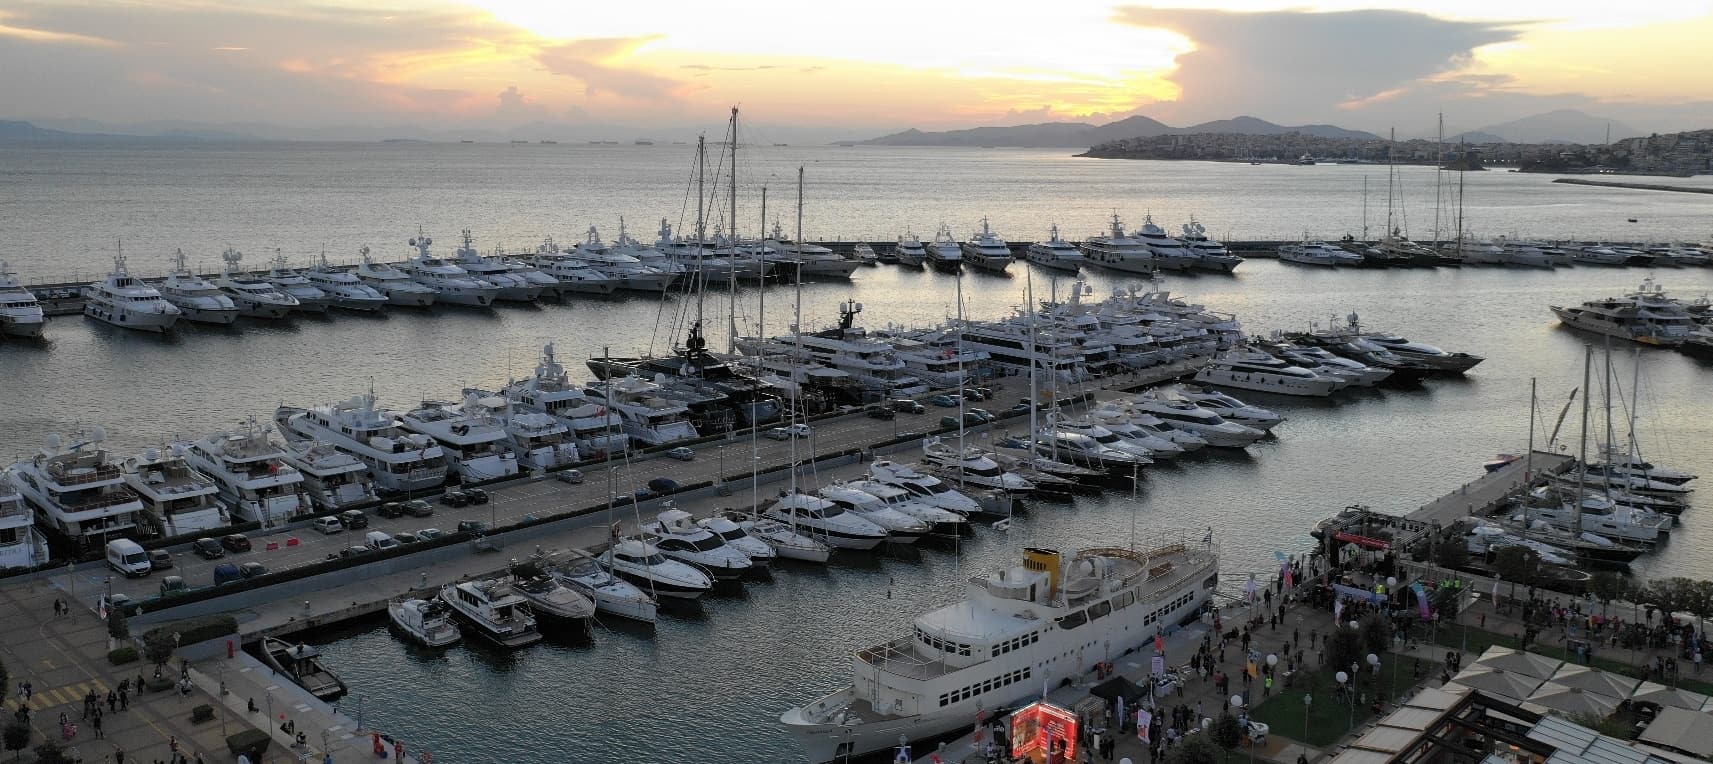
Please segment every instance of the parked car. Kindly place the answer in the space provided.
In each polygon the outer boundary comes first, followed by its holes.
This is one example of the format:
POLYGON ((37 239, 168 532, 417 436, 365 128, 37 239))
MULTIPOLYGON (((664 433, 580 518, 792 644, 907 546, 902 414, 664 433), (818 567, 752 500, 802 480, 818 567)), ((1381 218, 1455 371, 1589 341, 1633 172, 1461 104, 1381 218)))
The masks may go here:
POLYGON ((396 538, 389 534, 381 531, 370 531, 365 536, 365 545, 374 551, 383 552, 398 548, 401 544, 396 538))
POLYGON ((246 552, 252 549, 252 543, 249 538, 241 534, 229 534, 224 536, 219 540, 222 547, 231 552, 246 552))
POLYGON ((372 550, 365 546, 352 546, 343 549, 336 554, 330 554, 328 559, 345 559, 362 556, 370 554, 372 550))
POLYGON ((896 418, 897 414, 894 410, 878 405, 866 407, 865 412, 866 417, 882 420, 892 420, 896 418))
POLYGON ((1013 414, 1026 414, 1031 411, 1031 407, 1029 403, 1025 402, 1020 402, 1008 409, 1008 413, 1013 414))
POLYGON ((935 406, 945 408, 954 408, 959 405, 958 401, 950 395, 941 394, 933 396, 928 399, 929 403, 935 406))
POLYGON ((764 437, 776 440, 789 440, 793 437, 790 431, 782 427, 773 427, 763 433, 764 437))
POLYGON ((942 416, 939 422, 941 428, 955 428, 959 426, 959 421, 957 417, 951 416, 942 416))
POLYGON ((485 533, 487 529, 485 523, 473 520, 463 520, 458 523, 457 531, 463 533, 470 533, 478 535, 485 533))
POLYGON ((225 557, 225 550, 218 541, 212 538, 197 538, 191 545, 191 551, 204 559, 211 560, 225 557))
POLYGON ((648 489, 656 493, 664 494, 679 490, 680 486, 676 481, 669 478, 662 477, 658 477, 649 480, 646 485, 648 489))
POLYGON ((339 513, 337 517, 348 530, 354 530, 364 528, 368 526, 368 517, 360 510, 352 509, 339 513))
POLYGON ((424 528, 416 532, 417 539, 421 541, 430 541, 442 538, 446 535, 443 531, 437 528, 424 528))
POLYGON ((584 475, 579 469, 568 469, 557 473, 555 479, 561 482, 572 484, 581 484, 586 480, 584 475))
POLYGON ((966 388, 962 393, 963 397, 968 401, 977 402, 987 400, 987 396, 983 395, 979 388, 966 388))
POLYGON ((802 423, 795 423, 782 428, 793 437, 802 438, 809 438, 812 434, 812 429, 809 425, 802 423))
POLYGON ((163 598, 167 598, 181 595, 188 591, 188 587, 182 577, 175 575, 166 576, 160 581, 159 588, 159 596, 163 598))
POLYGON ((401 532, 393 534, 393 538, 402 545, 414 544, 419 541, 418 535, 410 532, 401 532))
POLYGON ((991 399, 993 398, 995 394, 993 389, 985 386, 976 386, 967 388, 975 391, 982 395, 984 400, 991 399))
POLYGON ((442 495, 439 500, 444 505, 456 508, 460 508, 470 505, 470 498, 462 490, 449 490, 442 495))
POLYGON ((329 535, 341 532, 345 529, 339 518, 332 516, 324 516, 315 519, 312 523, 312 528, 317 531, 329 535))
POLYGON ((399 502, 387 502, 376 508, 376 513, 383 518, 390 519, 395 519, 404 515, 403 505, 399 502))
POLYGON ((467 499, 474 505, 482 505, 487 504, 490 500, 490 496, 484 489, 478 488, 468 488, 463 491, 467 499))
POLYGON ((418 499, 405 502, 401 505, 404 513, 412 517, 420 518, 432 516, 434 512, 433 506, 426 501, 418 499))
POLYGON ((984 423, 995 421, 996 416, 984 408, 971 408, 966 410, 966 414, 971 414, 975 415, 984 423))
POLYGON ((171 553, 162 549, 149 551, 148 555, 151 565, 154 570, 159 570, 170 569, 174 567, 174 561, 171 553))
POLYGON ((925 413, 926 409, 921 403, 911 399, 896 399, 889 402, 889 406, 892 410, 902 413, 920 414, 925 413))
POLYGON ((214 567, 212 574, 212 583, 217 586, 236 581, 242 580, 243 576, 238 565, 230 563, 223 563, 214 567))
POLYGON ((267 574, 268 570, 260 562, 245 562, 239 566, 239 571, 242 578, 246 579, 255 578, 267 574))
POLYGON ((671 458, 682 461, 692 461, 695 457, 695 453, 691 448, 682 446, 668 450, 665 455, 671 458))

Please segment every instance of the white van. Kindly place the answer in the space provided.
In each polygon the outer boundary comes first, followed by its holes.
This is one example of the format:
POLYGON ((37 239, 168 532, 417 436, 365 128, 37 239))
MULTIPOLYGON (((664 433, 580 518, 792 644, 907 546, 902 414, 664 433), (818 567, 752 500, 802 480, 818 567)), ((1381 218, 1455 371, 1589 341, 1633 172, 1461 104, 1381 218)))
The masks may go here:
POLYGON ((380 531, 370 531, 365 536, 365 544, 371 549, 375 551, 382 552, 397 548, 401 546, 399 542, 387 533, 380 531))
POLYGON ((134 541, 127 539, 114 539, 106 544, 106 560, 110 567, 128 577, 136 577, 147 576, 152 570, 152 566, 144 549, 134 541))

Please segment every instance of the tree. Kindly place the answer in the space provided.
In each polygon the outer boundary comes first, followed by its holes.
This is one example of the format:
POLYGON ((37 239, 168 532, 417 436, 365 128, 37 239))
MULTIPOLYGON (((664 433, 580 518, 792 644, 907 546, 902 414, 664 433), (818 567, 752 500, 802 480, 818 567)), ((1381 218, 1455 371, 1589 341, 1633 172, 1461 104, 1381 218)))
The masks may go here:
POLYGON ((1612 601, 1621 597, 1625 587, 1623 579, 1616 573, 1611 571, 1600 571, 1593 574, 1589 586, 1589 591, 1602 605, 1602 615, 1607 614, 1609 606, 1612 601))
POLYGON ((1360 620, 1360 628, 1361 646, 1367 653, 1378 654, 1384 653, 1390 645, 1392 632, 1392 626, 1386 618, 1378 613, 1372 613, 1360 620))
POLYGON ((1507 546, 1498 550, 1494 555, 1492 567, 1506 581, 1526 583, 1531 582, 1540 566, 1540 555, 1530 548, 1515 546, 1507 546))
POLYGON ((1190 735, 1183 738, 1171 749, 1166 758, 1166 764, 1218 764, 1224 759, 1224 752, 1206 735, 1190 735))
POLYGON ((113 608, 108 611, 107 624, 110 637, 116 640, 127 640, 130 636, 127 618, 121 608, 113 608))
POLYGON ((49 738, 33 750, 38 764, 72 764, 72 760, 65 753, 64 748, 49 738))
POLYGON ((5 750, 15 752, 15 761, 21 758, 21 751, 28 747, 32 734, 31 728, 26 724, 20 721, 14 721, 6 726, 3 733, 5 750))
POLYGON ((1689 612, 1694 607, 1698 589, 1696 581, 1685 577, 1670 577, 1649 582, 1641 596, 1646 601, 1654 605, 1666 615, 1682 612, 1689 612))
POLYGON ((1364 658, 1363 639, 1357 631, 1335 625, 1333 632, 1327 636, 1325 652, 1328 667, 1333 671, 1347 670, 1353 664, 1361 664, 1364 658))
POLYGON ((1241 741, 1242 731, 1236 717, 1226 711, 1215 721, 1209 730, 1209 737, 1218 747, 1228 751, 1236 747, 1241 741))
POLYGON ((144 656, 158 668, 170 661, 175 648, 169 637, 151 632, 144 637, 144 656))

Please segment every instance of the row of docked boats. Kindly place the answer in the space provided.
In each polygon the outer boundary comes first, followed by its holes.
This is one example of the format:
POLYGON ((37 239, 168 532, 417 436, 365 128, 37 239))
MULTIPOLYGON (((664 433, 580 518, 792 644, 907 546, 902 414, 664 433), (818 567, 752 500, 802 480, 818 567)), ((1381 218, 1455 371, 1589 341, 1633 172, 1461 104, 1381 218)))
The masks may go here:
POLYGON ((1275 252, 1281 261, 1304 265, 1338 267, 1504 266, 1526 268, 1551 268, 1577 266, 1703 267, 1713 264, 1713 246, 1680 243, 1639 246, 1533 240, 1514 240, 1504 237, 1485 240, 1457 240, 1450 242, 1426 243, 1414 241, 1395 231, 1376 241, 1364 241, 1348 235, 1334 243, 1316 239, 1305 233, 1301 240, 1279 246, 1275 252))
POLYGON ((1301 397, 1325 397, 1344 389, 1371 387, 1385 383, 1411 383, 1435 375, 1462 375, 1485 360, 1469 353, 1447 351, 1435 346, 1389 333, 1364 330, 1357 315, 1352 313, 1345 322, 1301 333, 1276 332, 1269 338, 1251 338, 1244 345, 1219 354, 1197 372, 1195 380, 1206 385, 1301 397))
MULTIPOLYGON (((1107 230, 1075 243, 1062 239, 1057 224, 1051 227, 1047 239, 1024 246, 1020 259, 1010 243, 993 231, 987 219, 981 220, 979 232, 960 242, 947 224, 942 224, 928 243, 910 232, 900 236, 893 248, 874 254, 876 262, 914 267, 927 266, 952 272, 966 265, 983 272, 1004 273, 1016 259, 1049 269, 1073 273, 1086 266, 1100 267, 1128 274, 1150 276, 1161 271, 1203 271, 1230 274, 1244 261, 1218 241, 1209 237, 1203 224, 1193 219, 1182 226, 1179 236, 1171 235, 1148 216, 1138 230, 1128 233, 1120 217, 1114 212, 1107 230)), ((876 251, 864 243, 858 247, 859 260, 876 251)))
POLYGON ((1652 346, 1677 348, 1686 354, 1705 359, 1713 359, 1713 305, 1706 296, 1690 301, 1671 297, 1650 275, 1638 288, 1623 295, 1592 300, 1573 306, 1548 306, 1563 324, 1572 328, 1652 346))

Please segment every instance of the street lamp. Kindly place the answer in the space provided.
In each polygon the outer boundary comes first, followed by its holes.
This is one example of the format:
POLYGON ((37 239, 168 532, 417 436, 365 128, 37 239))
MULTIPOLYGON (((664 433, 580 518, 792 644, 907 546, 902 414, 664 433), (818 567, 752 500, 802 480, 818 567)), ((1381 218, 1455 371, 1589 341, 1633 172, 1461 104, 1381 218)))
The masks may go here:
POLYGON ((1308 745, 1307 739, 1308 735, 1310 711, 1313 699, 1311 693, 1305 692, 1303 698, 1305 713, 1303 744, 1308 745))
POLYGON ((1342 691, 1346 693, 1349 699, 1350 707, 1350 721, 1346 730, 1354 728, 1354 689, 1346 684, 1351 680, 1351 676, 1344 671, 1340 671, 1335 674, 1335 679, 1338 683, 1342 691))

